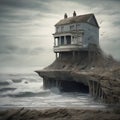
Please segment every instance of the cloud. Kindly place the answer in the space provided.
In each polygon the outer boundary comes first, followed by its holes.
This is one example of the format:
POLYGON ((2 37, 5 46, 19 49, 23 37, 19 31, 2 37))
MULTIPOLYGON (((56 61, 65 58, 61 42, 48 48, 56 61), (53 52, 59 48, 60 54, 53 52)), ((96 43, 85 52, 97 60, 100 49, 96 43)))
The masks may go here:
POLYGON ((19 65, 19 63, 26 65, 48 64, 49 62, 54 60, 54 54, 52 50, 53 44, 53 40, 52 33, 54 33, 54 26, 59 20, 63 18, 64 13, 67 12, 68 16, 72 16, 73 11, 76 10, 77 14, 94 13, 100 25, 100 44, 102 48, 106 53, 111 54, 117 59, 120 59, 120 57, 119 52, 120 52, 119 48, 120 42, 119 43, 120 35, 119 37, 120 29, 119 31, 120 25, 120 10, 119 5, 120 1, 118 0, 73 0, 22 0, 16 1, 18 0, 0 0, 0 66, 11 65, 19 65))
POLYGON ((5 7, 9 7, 19 9, 29 9, 40 10, 37 8, 41 8, 42 11, 47 11, 50 9, 48 8, 49 9, 45 8, 45 3, 47 3, 43 0, 33 0, 35 1, 31 0, 27 1, 29 0, 22 0, 18 1, 14 0, 0 0, 0 5, 5 7))
POLYGON ((39 56, 42 52, 49 51, 50 48, 45 46, 46 42, 45 40, 44 42, 44 39, 47 37, 42 36, 44 37, 39 36, 41 37, 37 36, 32 36, 31 38, 23 36, 24 37, 10 36, 1 36, 0 45, 0 54, 12 54, 27 55, 38 55, 39 53, 39 56), (40 38, 44 38, 43 39, 43 41, 41 40, 40 42, 40 38))

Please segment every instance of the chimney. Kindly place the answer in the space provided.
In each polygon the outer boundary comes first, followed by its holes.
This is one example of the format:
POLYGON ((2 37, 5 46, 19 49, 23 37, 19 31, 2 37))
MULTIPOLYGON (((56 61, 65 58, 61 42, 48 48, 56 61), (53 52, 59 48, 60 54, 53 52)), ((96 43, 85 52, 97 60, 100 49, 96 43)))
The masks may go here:
POLYGON ((64 19, 66 19, 68 17, 66 12, 64 15, 64 19))
POLYGON ((74 10, 73 15, 74 18, 76 16, 76 12, 74 10))

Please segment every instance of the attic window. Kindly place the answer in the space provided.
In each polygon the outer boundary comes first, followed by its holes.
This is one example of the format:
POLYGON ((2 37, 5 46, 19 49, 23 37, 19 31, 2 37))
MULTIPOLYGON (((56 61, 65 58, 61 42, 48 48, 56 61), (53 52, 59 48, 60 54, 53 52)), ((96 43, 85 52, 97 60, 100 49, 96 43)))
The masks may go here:
POLYGON ((81 29, 80 28, 80 25, 78 23, 76 26, 77 30, 81 29))
POLYGON ((64 31, 64 26, 61 27, 61 32, 64 31))
POLYGON ((59 32, 59 27, 56 27, 56 32, 59 32))
POLYGON ((74 30, 74 25, 71 25, 70 28, 70 30, 74 30))

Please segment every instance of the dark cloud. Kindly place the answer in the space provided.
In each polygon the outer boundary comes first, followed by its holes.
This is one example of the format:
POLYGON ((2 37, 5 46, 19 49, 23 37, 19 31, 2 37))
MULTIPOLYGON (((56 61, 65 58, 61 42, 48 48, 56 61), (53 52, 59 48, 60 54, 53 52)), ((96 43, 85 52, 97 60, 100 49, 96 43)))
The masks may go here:
POLYGON ((101 27, 99 32, 103 35, 100 38, 102 48, 108 53, 113 55, 118 59, 120 58, 119 51, 120 42, 119 41, 120 38, 119 33, 120 21, 119 23, 120 15, 120 10, 119 6, 120 0, 66 0, 0 0, 0 66, 3 65, 15 65, 13 64, 19 65, 19 63, 24 64, 39 64, 40 61, 42 61, 41 64, 44 63, 48 63, 49 59, 53 60, 54 58, 54 54, 52 50, 53 40, 51 35, 54 31, 54 26, 53 26, 57 21, 63 17, 62 15, 66 12, 70 13, 70 15, 73 10, 76 10, 78 14, 82 14, 91 12, 95 13, 96 16, 101 27), (53 55, 50 57, 51 53, 53 55))
POLYGON ((32 9, 45 11, 50 9, 45 8, 45 3, 44 5, 45 1, 46 0, 33 0, 35 1, 31 0, 19 0, 21 1, 15 0, 0 0, 0 6, 9 7, 19 9, 32 9))
MULTIPOLYGON (((17 54, 22 55, 39 55, 43 52, 48 51, 49 48, 47 48, 44 46, 40 46, 36 45, 37 43, 33 40, 31 40, 36 38, 37 37, 32 37, 32 39, 30 40, 25 39, 24 35, 23 38, 24 38, 22 41, 21 37, 9 36, 1 36, 0 43, 0 54, 15 54, 19 55, 17 54), (35 42, 32 44, 30 43, 35 42)), ((40 39, 40 37, 37 38, 40 39)), ((38 42, 40 43, 41 42, 37 41, 38 42)))
POLYGON ((49 0, 44 1, 46 0, 20 0, 21 1, 15 0, 0 0, 0 24, 13 23, 28 23, 35 19, 37 18, 35 17, 40 17, 41 19, 47 16, 44 15, 47 13, 47 14, 51 12, 51 11, 46 3, 49 0))

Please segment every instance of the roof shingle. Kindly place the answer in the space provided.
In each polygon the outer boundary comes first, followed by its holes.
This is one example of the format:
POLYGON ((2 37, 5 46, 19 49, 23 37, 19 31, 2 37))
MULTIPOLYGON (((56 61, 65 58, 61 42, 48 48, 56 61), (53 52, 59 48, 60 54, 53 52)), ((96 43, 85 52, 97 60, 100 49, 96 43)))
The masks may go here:
POLYGON ((68 24, 77 23, 83 22, 87 22, 88 19, 92 16, 94 16, 94 14, 84 14, 86 15, 81 15, 67 18, 61 20, 57 23, 54 25, 56 26, 68 24))

